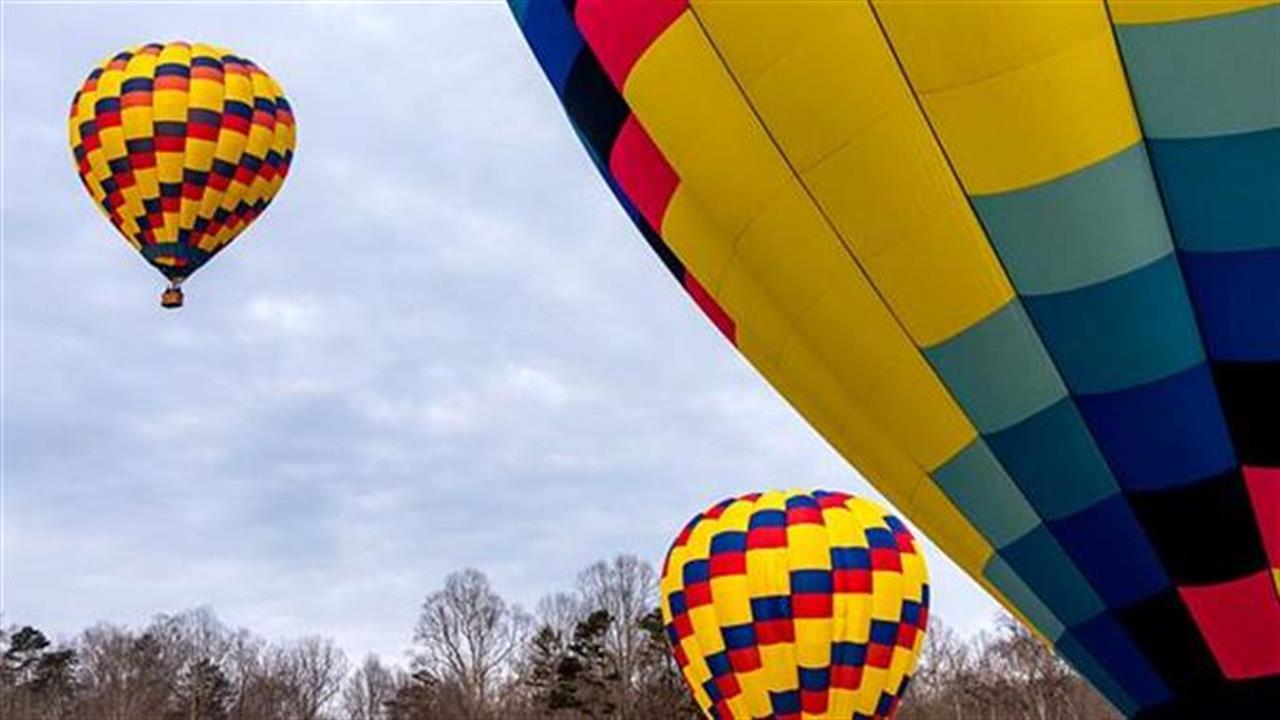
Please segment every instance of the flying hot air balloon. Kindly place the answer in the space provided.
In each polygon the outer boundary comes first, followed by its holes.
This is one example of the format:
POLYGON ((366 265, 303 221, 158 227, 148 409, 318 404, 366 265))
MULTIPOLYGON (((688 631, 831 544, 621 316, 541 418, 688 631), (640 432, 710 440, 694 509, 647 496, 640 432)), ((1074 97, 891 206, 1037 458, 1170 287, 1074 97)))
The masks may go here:
POLYGON ((677 664, 697 702, 707 716, 719 720, 758 718, 888 719, 895 715, 923 644, 928 615, 929 591, 926 563, 904 523, 871 501, 841 493, 792 491, 749 494, 721 502, 692 519, 675 539, 664 564, 660 587, 662 616, 677 664))
POLYGON ((79 177, 95 203, 125 239, 170 282, 161 299, 165 308, 182 306, 182 282, 240 235, 267 207, 281 187, 294 155, 295 127, 292 111, 277 82, 251 61, 226 49, 198 43, 175 42, 139 46, 120 52, 92 71, 72 100, 69 124, 70 144, 79 177))
POLYGON ((813 3, 653 0, 634 2, 512 0, 513 14, 588 152, 646 241, 712 323, 817 431, 961 567, 1129 715, 1224 716, 1280 704, 1280 65, 1280 7, 1274 2, 959 2, 835 0, 813 3))

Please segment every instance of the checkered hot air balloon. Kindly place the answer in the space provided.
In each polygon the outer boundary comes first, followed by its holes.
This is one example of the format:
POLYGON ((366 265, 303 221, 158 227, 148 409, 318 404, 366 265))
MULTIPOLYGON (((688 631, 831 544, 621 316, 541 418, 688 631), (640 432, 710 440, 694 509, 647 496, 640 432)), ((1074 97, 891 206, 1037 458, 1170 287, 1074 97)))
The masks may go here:
POLYGON ((295 143, 295 119, 278 83, 255 63, 226 49, 198 43, 144 44, 119 53, 92 71, 72 100, 69 124, 70 143, 78 175, 94 201, 125 239, 170 281, 161 305, 174 308, 182 305, 182 282, 240 235, 265 209, 279 190, 290 167, 295 143))
POLYGON ((895 715, 921 649, 928 617, 929 587, 925 560, 904 523, 873 502, 841 493, 792 491, 750 494, 719 503, 691 520, 676 538, 665 561, 661 582, 661 611, 675 658, 696 700, 708 717, 718 720, 761 718, 885 719, 895 715))
POLYGON ((866 1, 794 2, 509 0, 518 24, 588 153, 646 242, 716 328, 839 453, 976 582, 1047 641, 1124 714, 1141 718, 1250 716, 1280 705, 1280 61, 1280 4, 1274 0, 1001 2, 866 1))

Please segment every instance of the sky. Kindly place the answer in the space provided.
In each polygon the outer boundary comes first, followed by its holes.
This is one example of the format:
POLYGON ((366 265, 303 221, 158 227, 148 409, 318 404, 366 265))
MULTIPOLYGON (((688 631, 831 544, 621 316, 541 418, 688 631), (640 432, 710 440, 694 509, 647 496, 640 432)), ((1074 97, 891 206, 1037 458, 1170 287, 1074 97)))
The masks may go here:
MULTIPOLYGON (((211 605, 223 620, 277 640, 317 633, 334 638, 354 659, 369 651, 403 659, 421 601, 452 571, 475 566, 509 599, 530 607, 544 594, 571 587, 579 570, 597 559, 628 552, 657 564, 687 518, 721 498, 770 487, 822 487, 880 498, 720 336, 651 253, 591 165, 503 2, 394 5, 6 3, 3 8, 2 375, 3 482, 0 623, 32 624, 63 638, 99 620, 138 625, 157 613, 211 605), (187 305, 178 313, 158 308, 161 277, 136 256, 93 206, 77 180, 65 140, 70 98, 92 66, 129 45, 175 38, 224 45, 262 65, 280 81, 298 119, 298 149, 283 191, 253 227, 185 284, 187 305)), ((987 627, 998 606, 928 542, 934 612, 964 633, 987 627)))

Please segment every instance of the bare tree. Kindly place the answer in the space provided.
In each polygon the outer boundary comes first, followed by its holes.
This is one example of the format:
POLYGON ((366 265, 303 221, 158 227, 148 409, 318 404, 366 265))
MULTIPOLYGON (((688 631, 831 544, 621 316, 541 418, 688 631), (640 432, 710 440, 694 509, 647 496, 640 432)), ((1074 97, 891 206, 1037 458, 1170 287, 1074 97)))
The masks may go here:
POLYGON ((233 692, 234 701, 228 713, 229 720, 258 720, 262 718, 274 718, 286 716, 290 707, 287 688, 280 678, 274 677, 267 661, 273 650, 264 640, 240 628, 229 635, 225 662, 233 692))
POLYGON ((211 608, 203 606, 174 615, 158 614, 146 631, 155 635, 170 659, 178 665, 187 665, 201 659, 206 659, 221 667, 233 644, 230 638, 232 631, 219 620, 211 608))
POLYGON ((347 672, 348 664, 344 654, 331 640, 314 636, 303 638, 277 650, 269 656, 268 664, 271 669, 271 675, 278 679, 287 690, 289 710, 288 716, 300 720, 315 720, 321 716, 321 712, 340 690, 343 679, 347 672))
POLYGON ((448 576, 444 589, 426 597, 413 637, 419 649, 414 659, 417 667, 444 683, 456 686, 461 694, 461 711, 468 720, 487 717, 498 685, 508 668, 508 663, 521 645, 530 623, 526 615, 517 608, 511 607, 493 591, 486 577, 477 570, 467 569, 448 576))
POLYGON ((166 657, 165 648, 154 634, 144 632, 139 635, 114 625, 100 624, 86 630, 80 637, 78 647, 81 660, 80 677, 82 688, 81 704, 86 715, 103 720, 130 720, 141 717, 159 717, 165 712, 178 670, 172 658, 166 657))
POLYGON ((638 697, 637 693, 647 640, 643 622, 655 605, 657 590, 657 576, 649 564, 632 555, 619 555, 611 560, 594 563, 581 572, 578 578, 578 585, 585 611, 605 611, 611 620, 603 638, 604 652, 613 666, 613 700, 619 718, 633 718, 638 697))
POLYGON ((546 627, 560 637, 566 639, 571 637, 576 626, 585 617, 584 604, 581 597, 572 593, 564 592, 556 592, 540 598, 535 609, 535 616, 539 627, 546 627))
POLYGON ((393 673, 383 665, 376 655, 369 654, 358 668, 348 678, 342 692, 342 706, 347 720, 386 720, 388 713, 388 704, 395 698, 397 686, 396 679, 393 673))

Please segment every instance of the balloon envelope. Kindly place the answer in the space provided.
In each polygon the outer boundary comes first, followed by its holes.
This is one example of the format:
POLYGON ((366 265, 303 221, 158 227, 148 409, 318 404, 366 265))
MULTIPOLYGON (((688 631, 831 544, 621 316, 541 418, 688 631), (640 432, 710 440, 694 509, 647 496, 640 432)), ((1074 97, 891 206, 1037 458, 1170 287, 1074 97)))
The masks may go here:
POLYGON ((894 716, 921 649, 928 616, 929 592, 926 563, 904 523, 872 502, 840 493, 792 491, 756 493, 724 501, 693 518, 676 538, 664 564, 661 582, 661 609, 676 660, 699 706, 711 718, 888 718, 894 716))
POLYGON ((1126 714, 1228 715, 1280 702, 1280 186, 1280 7, 1273 2, 724 2, 673 0, 567 3, 512 0, 519 25, 589 153, 648 243, 717 328, 827 440, 958 564, 1048 642, 1126 714))
POLYGON ((174 42, 137 46, 117 54, 92 71, 73 99, 69 122, 70 143, 78 174, 95 203, 131 246, 176 286, 235 239, 264 211, 281 187, 293 157, 295 134, 292 110, 275 80, 251 61, 228 50, 199 43, 174 42))

